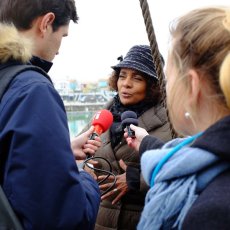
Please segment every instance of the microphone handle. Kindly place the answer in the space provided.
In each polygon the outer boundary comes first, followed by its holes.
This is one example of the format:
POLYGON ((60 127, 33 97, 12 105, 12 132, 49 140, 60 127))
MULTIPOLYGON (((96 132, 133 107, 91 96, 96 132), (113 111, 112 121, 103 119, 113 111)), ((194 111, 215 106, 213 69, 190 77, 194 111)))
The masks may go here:
POLYGON ((94 132, 90 135, 89 139, 91 140, 95 140, 95 137, 100 136, 95 132, 94 132))
POLYGON ((128 136, 132 138, 136 137, 135 136, 135 131, 132 130, 128 124, 126 127, 127 128, 128 136))
MULTIPOLYGON (((95 140, 95 137, 98 136, 100 136, 95 132, 94 132, 90 135, 89 140, 95 140)), ((87 159, 91 158, 90 154, 89 153, 85 155, 87 156, 86 159, 87 159)))

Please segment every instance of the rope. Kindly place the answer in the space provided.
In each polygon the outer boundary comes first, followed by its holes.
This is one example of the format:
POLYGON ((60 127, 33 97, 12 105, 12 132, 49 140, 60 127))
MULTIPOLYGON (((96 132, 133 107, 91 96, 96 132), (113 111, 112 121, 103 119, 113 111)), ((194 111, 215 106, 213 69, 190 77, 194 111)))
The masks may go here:
MULTIPOLYGON (((167 113, 168 119, 169 120, 168 110, 166 104, 166 93, 165 80, 162 63, 161 56, 159 51, 157 42, 153 26, 148 4, 147 0, 140 0, 140 5, 141 7, 144 20, 149 41, 154 64, 155 66, 157 76, 158 76, 160 88, 162 93, 161 102, 166 109, 167 113)), ((171 122, 169 122, 170 124, 170 128, 172 135, 173 138, 177 136, 176 132, 175 131, 172 126, 171 122)))

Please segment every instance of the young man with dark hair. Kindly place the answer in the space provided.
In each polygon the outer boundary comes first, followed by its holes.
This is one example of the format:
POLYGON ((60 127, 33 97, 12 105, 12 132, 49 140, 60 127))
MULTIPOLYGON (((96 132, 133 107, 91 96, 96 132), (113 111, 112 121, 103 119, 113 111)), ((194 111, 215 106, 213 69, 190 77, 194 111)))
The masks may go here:
POLYGON ((98 185, 90 175, 83 170, 79 172, 74 159, 85 158, 85 153, 94 154, 100 144, 100 139, 87 140, 94 128, 89 129, 76 140, 75 146, 78 150, 74 157, 71 147, 66 112, 62 100, 54 87, 50 78, 46 73, 52 66, 51 62, 59 50, 62 38, 68 35, 69 21, 77 22, 78 18, 74 0, 0 0, 0 70, 9 66, 27 64, 40 67, 41 71, 28 70, 20 73, 13 79, 3 96, 0 105, 0 155, 1 185, 12 207, 24 229, 93 229, 100 201, 100 195, 98 185))

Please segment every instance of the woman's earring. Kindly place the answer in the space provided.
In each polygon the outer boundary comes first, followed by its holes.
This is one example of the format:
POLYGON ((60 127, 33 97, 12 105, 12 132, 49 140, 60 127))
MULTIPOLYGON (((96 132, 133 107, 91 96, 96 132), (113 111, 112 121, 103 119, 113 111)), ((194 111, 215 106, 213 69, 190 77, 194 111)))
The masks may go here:
POLYGON ((189 112, 185 112, 185 114, 184 114, 186 119, 189 119, 190 117, 190 113, 189 112))

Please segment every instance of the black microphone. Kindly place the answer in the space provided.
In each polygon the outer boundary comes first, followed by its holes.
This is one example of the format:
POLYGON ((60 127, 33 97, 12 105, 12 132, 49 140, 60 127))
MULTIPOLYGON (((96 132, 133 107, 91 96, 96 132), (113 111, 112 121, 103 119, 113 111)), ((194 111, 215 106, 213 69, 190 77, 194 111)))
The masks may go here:
POLYGON ((137 114, 135 112, 131 111, 126 111, 121 114, 121 120, 122 126, 123 128, 127 128, 128 136, 132 138, 135 137, 135 133, 132 129, 131 131, 130 125, 132 124, 137 126, 138 124, 137 114))

